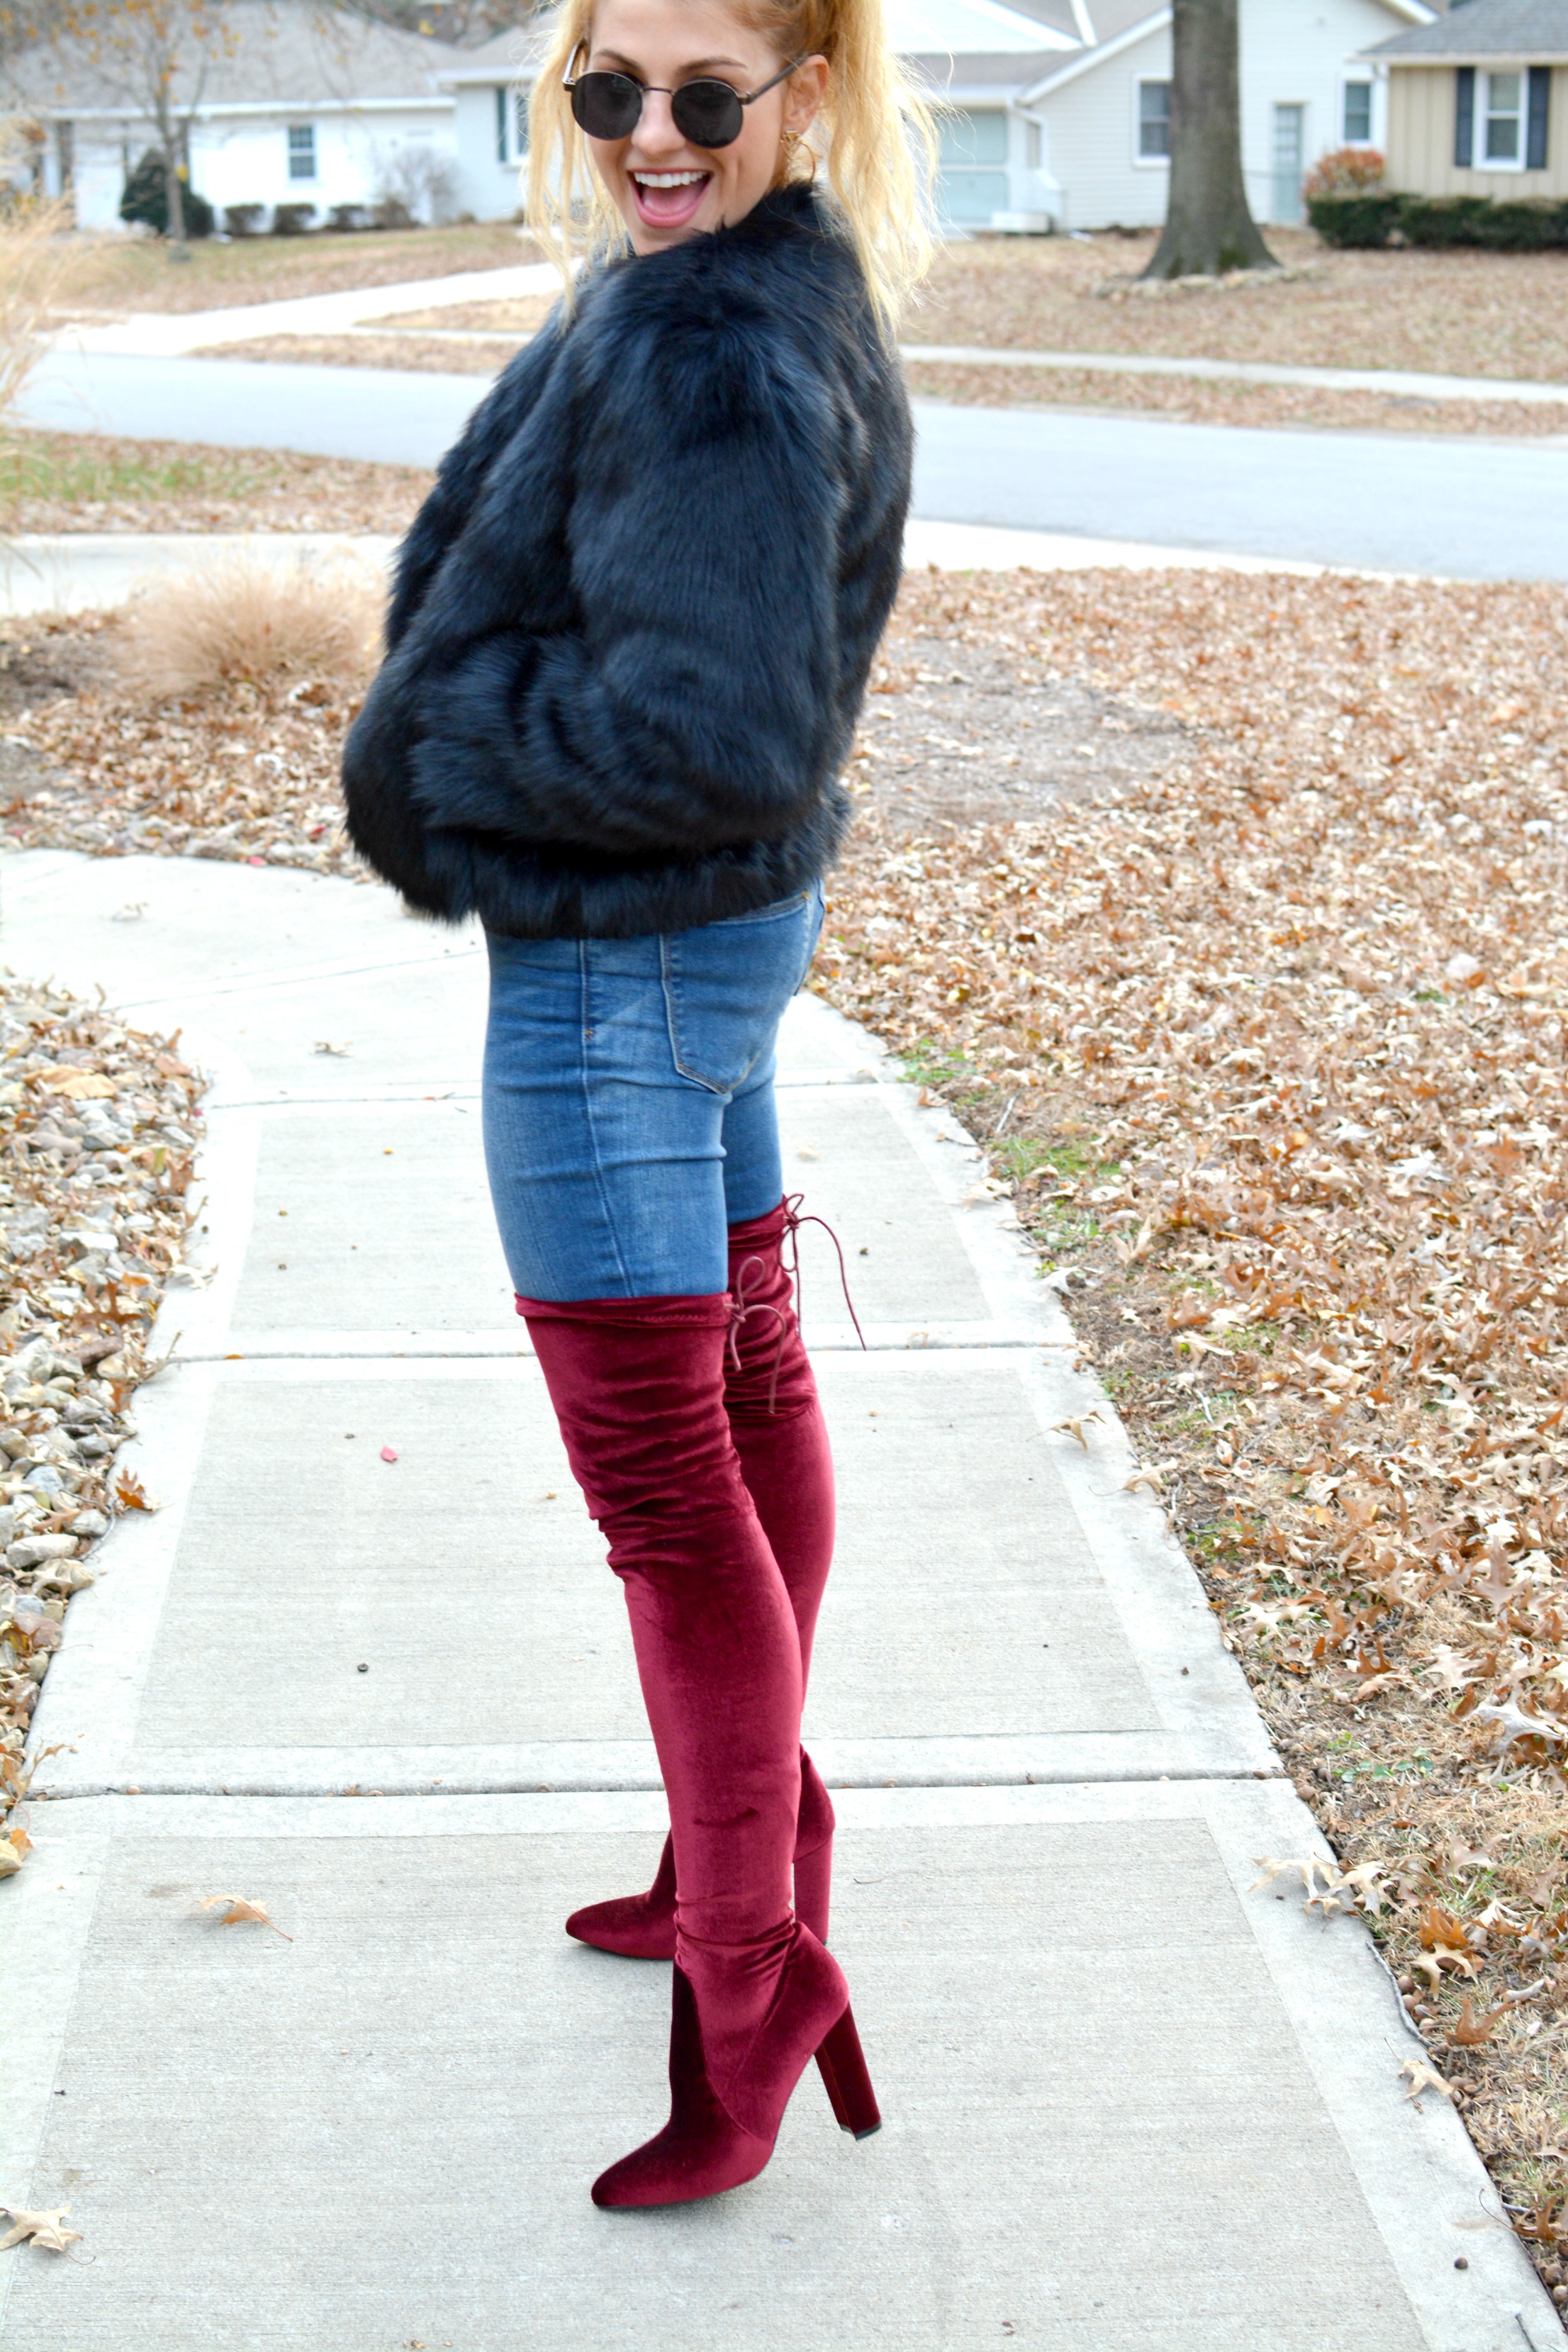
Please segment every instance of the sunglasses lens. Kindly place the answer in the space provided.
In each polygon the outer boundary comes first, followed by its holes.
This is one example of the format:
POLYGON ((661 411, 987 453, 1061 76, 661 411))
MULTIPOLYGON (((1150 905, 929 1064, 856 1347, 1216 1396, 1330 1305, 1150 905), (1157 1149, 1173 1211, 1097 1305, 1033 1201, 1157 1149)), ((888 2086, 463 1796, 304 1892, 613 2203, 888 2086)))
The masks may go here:
POLYGON ((679 88, 671 100, 671 113, 677 128, 694 145, 713 150, 732 143, 742 132, 744 118, 741 99, 730 85, 719 79, 696 79, 679 88))
POLYGON ((634 131, 641 112, 643 95, 640 86, 626 75, 598 70, 576 78, 570 95, 574 121, 588 137, 609 141, 626 138, 634 131))

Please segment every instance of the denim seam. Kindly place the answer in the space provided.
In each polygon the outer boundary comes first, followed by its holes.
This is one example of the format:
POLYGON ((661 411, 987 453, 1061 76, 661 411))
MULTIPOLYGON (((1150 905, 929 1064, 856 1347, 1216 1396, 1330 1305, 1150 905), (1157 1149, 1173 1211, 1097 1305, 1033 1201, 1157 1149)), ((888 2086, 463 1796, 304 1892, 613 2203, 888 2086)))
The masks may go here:
POLYGON ((620 1247, 620 1239, 600 1157, 595 1109, 595 1093, 589 1064, 588 1035, 593 1008, 591 999, 591 942, 585 939, 578 942, 579 982, 578 1041, 585 1125, 590 1141, 595 1185, 620 1283, 628 1285, 631 1278, 620 1247))

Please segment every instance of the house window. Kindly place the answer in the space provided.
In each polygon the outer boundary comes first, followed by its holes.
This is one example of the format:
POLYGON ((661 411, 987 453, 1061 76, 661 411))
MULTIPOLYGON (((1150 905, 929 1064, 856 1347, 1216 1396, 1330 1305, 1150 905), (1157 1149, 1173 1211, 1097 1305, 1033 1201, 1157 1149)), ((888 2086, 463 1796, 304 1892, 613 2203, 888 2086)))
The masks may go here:
POLYGON ((1482 150, 1484 163, 1494 167, 1517 168, 1522 165, 1524 144, 1523 129, 1525 78, 1520 71, 1489 72, 1484 76, 1485 100, 1482 150))
POLYGON ((315 180, 317 171, 315 125, 308 123, 289 125, 288 129, 288 152, 289 177, 290 181, 315 180))
POLYGON ((1138 85, 1138 155, 1141 160, 1151 161, 1167 159, 1171 156, 1171 83, 1167 80, 1141 80, 1138 85))
POLYGON ((1373 89, 1370 81, 1352 81, 1344 83, 1342 96, 1342 140, 1346 145, 1369 144, 1372 139, 1373 89))
POLYGON ((529 93, 522 89, 498 87, 495 91, 497 163, 504 167, 520 163, 527 152, 529 93))

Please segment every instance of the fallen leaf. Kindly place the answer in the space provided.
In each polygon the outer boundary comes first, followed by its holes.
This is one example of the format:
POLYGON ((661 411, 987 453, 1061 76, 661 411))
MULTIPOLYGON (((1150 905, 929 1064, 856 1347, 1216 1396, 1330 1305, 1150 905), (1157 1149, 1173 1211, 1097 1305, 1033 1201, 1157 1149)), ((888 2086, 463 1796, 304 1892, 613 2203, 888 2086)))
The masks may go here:
POLYGON ((73 1100, 113 1098, 117 1091, 112 1080, 100 1074, 85 1070, 74 1065, 48 1066, 37 1074, 37 1084, 47 1092, 56 1093, 73 1100))
POLYGON ((1431 2088, 1451 2101, 1456 2101, 1460 2095, 1428 2063, 1411 2057, 1405 2059, 1398 2070, 1401 2077, 1408 2077, 1410 2084, 1405 2097, 1418 2103, 1423 2092, 1431 2088))
POLYGON ((69 2243, 81 2242, 82 2233, 64 2227, 68 2208, 47 2211, 28 2211, 0 2203, 0 2213, 9 2218, 13 2226, 0 2240, 0 2251, 23 2242, 29 2242, 45 2250, 64 2253, 69 2243))
POLYGON ((1085 1451, 1089 1451, 1088 1441, 1084 1433, 1085 1424, 1101 1420, 1100 1410, 1096 1409, 1086 1414, 1070 1417, 1052 1426, 1055 1432, 1071 1433, 1085 1451))
POLYGON ((398 1455, 395 1450, 390 1446, 384 1444, 380 1451, 380 1458, 384 1461, 389 1463, 396 1463, 398 1455))
POLYGON ((228 1906, 223 1913, 218 1924, 224 1925, 251 1922, 265 1925, 286 1940, 293 1941, 292 1937, 272 1922, 264 1907, 251 1903, 247 1899, 232 1895, 217 1895, 203 1900, 200 1908, 205 1910, 223 1904, 228 1906))
POLYGON ((1506 2003, 1494 2008, 1482 2016, 1477 2016, 1470 1994, 1463 1995, 1460 2017, 1449 2031, 1448 2038, 1451 2044, 1465 2047, 1476 2046, 1487 2042, 1499 2021, 1508 2014, 1510 2005, 1506 2003))
POLYGON ((0 1839, 0 1880, 15 1874, 23 1867, 24 1853, 16 1842, 16 1833, 14 1832, 0 1839))
POLYGON ((114 1484, 115 1494, 121 1509, 150 1513, 155 1508, 149 1499, 139 1477, 132 1471, 122 1470, 117 1475, 114 1484))

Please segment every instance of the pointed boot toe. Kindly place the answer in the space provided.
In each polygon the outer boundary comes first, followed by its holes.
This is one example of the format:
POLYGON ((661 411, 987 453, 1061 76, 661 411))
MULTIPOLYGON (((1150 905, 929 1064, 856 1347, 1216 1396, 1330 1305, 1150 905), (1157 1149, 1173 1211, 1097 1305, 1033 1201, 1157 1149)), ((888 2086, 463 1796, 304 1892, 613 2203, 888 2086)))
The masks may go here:
POLYGON ((773 2153, 773 2138, 759 2138, 738 2128, 716 2098, 707 2074, 695 2000, 689 1980, 678 1968, 673 1976, 669 2073, 672 2114, 661 2132, 605 2171, 592 2186, 592 2200, 602 2209, 646 2208, 703 2200, 751 2180, 763 2171, 773 2153))
POLYGON ((605 1901, 581 1908, 565 1920, 565 1932, 578 1941, 617 1956, 655 1960, 673 1960, 675 1954, 675 1871, 672 1839, 667 1837, 655 1881, 644 1894, 605 1901))

